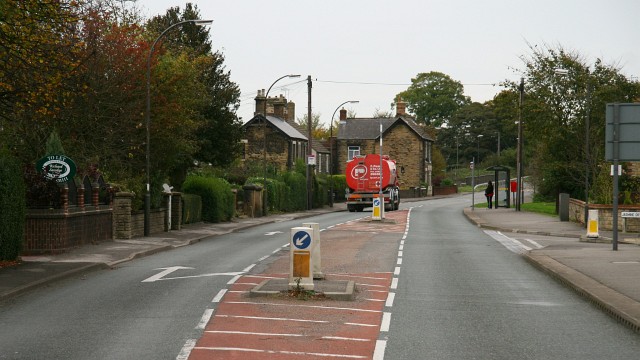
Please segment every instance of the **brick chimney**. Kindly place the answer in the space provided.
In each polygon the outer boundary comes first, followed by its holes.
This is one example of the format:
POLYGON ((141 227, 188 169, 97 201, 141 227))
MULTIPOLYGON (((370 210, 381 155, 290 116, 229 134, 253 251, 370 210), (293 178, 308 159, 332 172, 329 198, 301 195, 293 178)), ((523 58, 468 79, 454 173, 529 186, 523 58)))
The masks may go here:
POLYGON ((347 119, 347 110, 343 108, 340 110, 340 114, 339 118, 342 122, 343 121, 347 119))
POLYGON ((254 116, 260 114, 264 114, 265 110, 264 106, 266 101, 265 94, 265 89, 260 90, 260 88, 257 92, 257 95, 255 99, 256 105, 255 111, 254 112, 254 116))
POLYGON ((396 102, 396 116, 402 116, 406 115, 406 104, 399 95, 398 97, 397 95, 396 102))

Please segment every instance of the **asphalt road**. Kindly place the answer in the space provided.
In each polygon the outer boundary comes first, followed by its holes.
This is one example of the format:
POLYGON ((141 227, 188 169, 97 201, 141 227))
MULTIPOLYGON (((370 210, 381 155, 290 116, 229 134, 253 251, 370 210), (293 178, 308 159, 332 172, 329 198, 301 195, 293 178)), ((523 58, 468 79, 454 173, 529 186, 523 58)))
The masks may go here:
MULTIPOLYGON (((467 198, 460 197, 418 203, 411 212, 409 230, 399 255, 400 271, 394 303, 386 310, 392 313, 389 334, 381 337, 386 340, 385 359, 638 359, 640 352, 640 337, 575 294, 530 265, 518 253, 518 248, 508 248, 496 238, 469 223, 462 214, 461 208, 469 202, 467 198)), ((543 239, 529 239, 544 247, 543 239)))
MULTIPOLYGON (((202 324, 213 306, 212 301, 235 275, 246 271, 253 266, 263 266, 269 263, 271 255, 289 241, 290 228, 303 225, 300 220, 269 224, 214 238, 189 246, 124 263, 112 270, 97 271, 80 278, 73 278, 50 285, 0 303, 0 359, 154 359, 176 359, 188 342, 199 338, 203 331, 202 324)), ((306 219, 303 222, 320 222, 326 226, 362 216, 361 213, 331 213, 306 219)))

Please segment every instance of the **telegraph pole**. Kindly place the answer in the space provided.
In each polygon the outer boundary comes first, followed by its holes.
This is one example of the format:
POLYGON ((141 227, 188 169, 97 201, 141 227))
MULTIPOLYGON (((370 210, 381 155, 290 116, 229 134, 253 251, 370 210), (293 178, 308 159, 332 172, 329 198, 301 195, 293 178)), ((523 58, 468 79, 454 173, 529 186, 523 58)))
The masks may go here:
POLYGON ((307 162, 306 170, 307 184, 307 210, 311 210, 313 203, 312 180, 312 175, 311 165, 309 164, 309 160, 313 154, 312 149, 312 85, 311 76, 309 75, 307 79, 308 91, 308 119, 307 123, 308 137, 307 162))

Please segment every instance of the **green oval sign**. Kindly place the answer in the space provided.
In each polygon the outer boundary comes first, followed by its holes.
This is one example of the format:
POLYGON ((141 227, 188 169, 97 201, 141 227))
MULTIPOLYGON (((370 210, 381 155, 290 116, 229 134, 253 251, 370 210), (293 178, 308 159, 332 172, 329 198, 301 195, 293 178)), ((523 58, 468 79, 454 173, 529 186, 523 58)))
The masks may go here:
POLYGON ((54 180, 59 183, 65 183, 71 181, 76 173, 76 166, 73 160, 63 155, 49 155, 51 156, 46 156, 40 159, 36 164, 38 171, 42 172, 47 179, 54 180))

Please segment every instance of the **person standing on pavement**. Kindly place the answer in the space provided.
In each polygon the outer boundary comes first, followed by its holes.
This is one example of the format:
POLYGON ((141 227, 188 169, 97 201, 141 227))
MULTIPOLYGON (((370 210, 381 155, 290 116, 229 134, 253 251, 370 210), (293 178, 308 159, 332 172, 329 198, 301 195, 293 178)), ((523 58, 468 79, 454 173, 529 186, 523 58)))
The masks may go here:
POLYGON ((491 181, 488 181, 488 184, 486 189, 485 190, 485 194, 487 201, 489 210, 490 209, 492 208, 492 200, 494 189, 493 185, 491 181))

